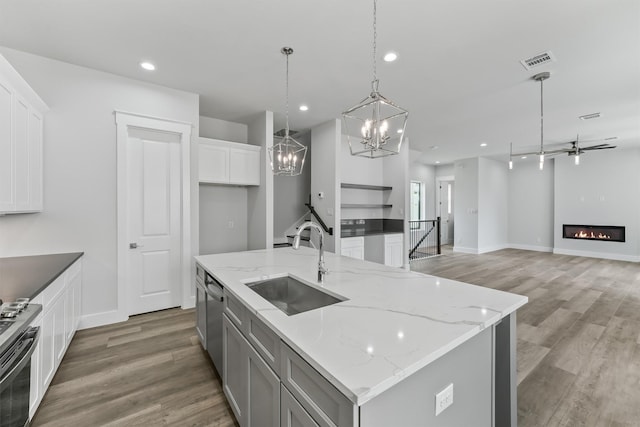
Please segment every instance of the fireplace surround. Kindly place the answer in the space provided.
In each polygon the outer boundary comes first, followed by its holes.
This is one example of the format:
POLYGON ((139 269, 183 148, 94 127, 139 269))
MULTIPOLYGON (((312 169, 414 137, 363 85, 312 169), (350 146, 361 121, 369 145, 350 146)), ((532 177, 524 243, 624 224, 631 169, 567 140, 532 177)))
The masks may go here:
POLYGON ((563 224, 563 238, 567 239, 592 240, 618 242, 625 242, 625 226, 619 226, 587 225, 563 224))

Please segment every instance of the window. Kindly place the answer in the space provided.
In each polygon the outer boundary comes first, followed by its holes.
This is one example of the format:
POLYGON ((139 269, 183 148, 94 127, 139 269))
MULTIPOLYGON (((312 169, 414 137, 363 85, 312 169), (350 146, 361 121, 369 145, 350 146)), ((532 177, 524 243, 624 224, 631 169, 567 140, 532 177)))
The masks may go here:
MULTIPOLYGON (((417 181, 411 181, 411 185, 410 190, 411 194, 410 205, 411 212, 410 213, 410 220, 414 221, 421 220, 425 220, 425 204, 424 183, 417 181)), ((412 229, 417 229, 420 227, 419 224, 412 224, 412 229)))

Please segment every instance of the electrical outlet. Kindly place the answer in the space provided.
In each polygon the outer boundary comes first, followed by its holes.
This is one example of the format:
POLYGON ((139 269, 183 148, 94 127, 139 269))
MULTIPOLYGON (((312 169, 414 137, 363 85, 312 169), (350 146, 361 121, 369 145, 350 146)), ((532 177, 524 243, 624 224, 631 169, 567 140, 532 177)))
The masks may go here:
POLYGON ((444 389, 440 392, 436 394, 435 399, 435 416, 437 416, 443 411, 447 408, 452 405, 453 401, 453 384, 451 383, 444 389))
POLYGON ((234 228, 234 221, 229 221, 228 224, 228 228, 230 229, 234 228))

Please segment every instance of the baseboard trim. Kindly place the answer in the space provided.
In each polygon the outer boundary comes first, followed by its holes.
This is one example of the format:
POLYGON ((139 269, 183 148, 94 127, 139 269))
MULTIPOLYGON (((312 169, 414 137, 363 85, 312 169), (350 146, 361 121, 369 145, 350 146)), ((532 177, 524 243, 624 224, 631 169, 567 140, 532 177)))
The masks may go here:
POLYGON ((478 254, 482 254, 496 251, 504 249, 507 249, 509 246, 505 244, 501 244, 499 245, 489 246, 481 248, 479 248, 477 252, 478 254))
POLYGON ((462 247, 458 246, 454 246, 453 248, 453 252, 457 252, 469 254, 478 254, 478 250, 474 248, 462 247))
POLYGON ((188 309, 196 307, 195 306, 195 296, 190 296, 183 300, 182 307, 180 308, 184 309, 188 309))
POLYGON ((627 255, 621 254, 604 253, 600 252, 584 251, 575 250, 561 249, 554 248, 553 251, 554 254, 577 256, 593 258, 597 258, 613 260, 633 262, 640 262, 640 256, 627 255))
POLYGON ((546 252, 551 253, 553 252, 553 248, 551 247, 537 246, 532 245, 514 244, 508 244, 508 247, 514 249, 527 250, 531 251, 546 252))
POLYGON ((114 311, 110 311, 86 315, 82 315, 79 322, 78 329, 79 330, 102 326, 125 321, 130 317, 126 315, 117 310, 112 310, 114 311))

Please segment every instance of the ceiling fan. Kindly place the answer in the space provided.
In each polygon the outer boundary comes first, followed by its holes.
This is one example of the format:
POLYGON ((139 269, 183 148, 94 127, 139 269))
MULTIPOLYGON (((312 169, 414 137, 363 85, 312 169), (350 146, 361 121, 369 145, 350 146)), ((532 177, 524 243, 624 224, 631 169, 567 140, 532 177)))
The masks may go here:
MULTIPOLYGON (((540 150, 535 152, 521 153, 513 153, 512 148, 512 144, 510 144, 510 148, 509 169, 513 169, 513 164, 512 160, 513 156, 539 155, 539 169, 543 170, 545 157, 566 153, 570 156, 574 156, 575 164, 578 165, 580 161, 580 154, 586 151, 595 150, 616 148, 616 146, 606 143, 583 147, 580 144, 579 134, 576 136, 576 140, 568 142, 572 146, 569 148, 564 148, 547 151, 544 148, 544 125, 543 82, 550 77, 550 72, 542 72, 532 76, 532 79, 540 82, 540 123, 541 127, 540 138, 540 150)), ((614 137, 609 139, 616 139, 614 137)))

